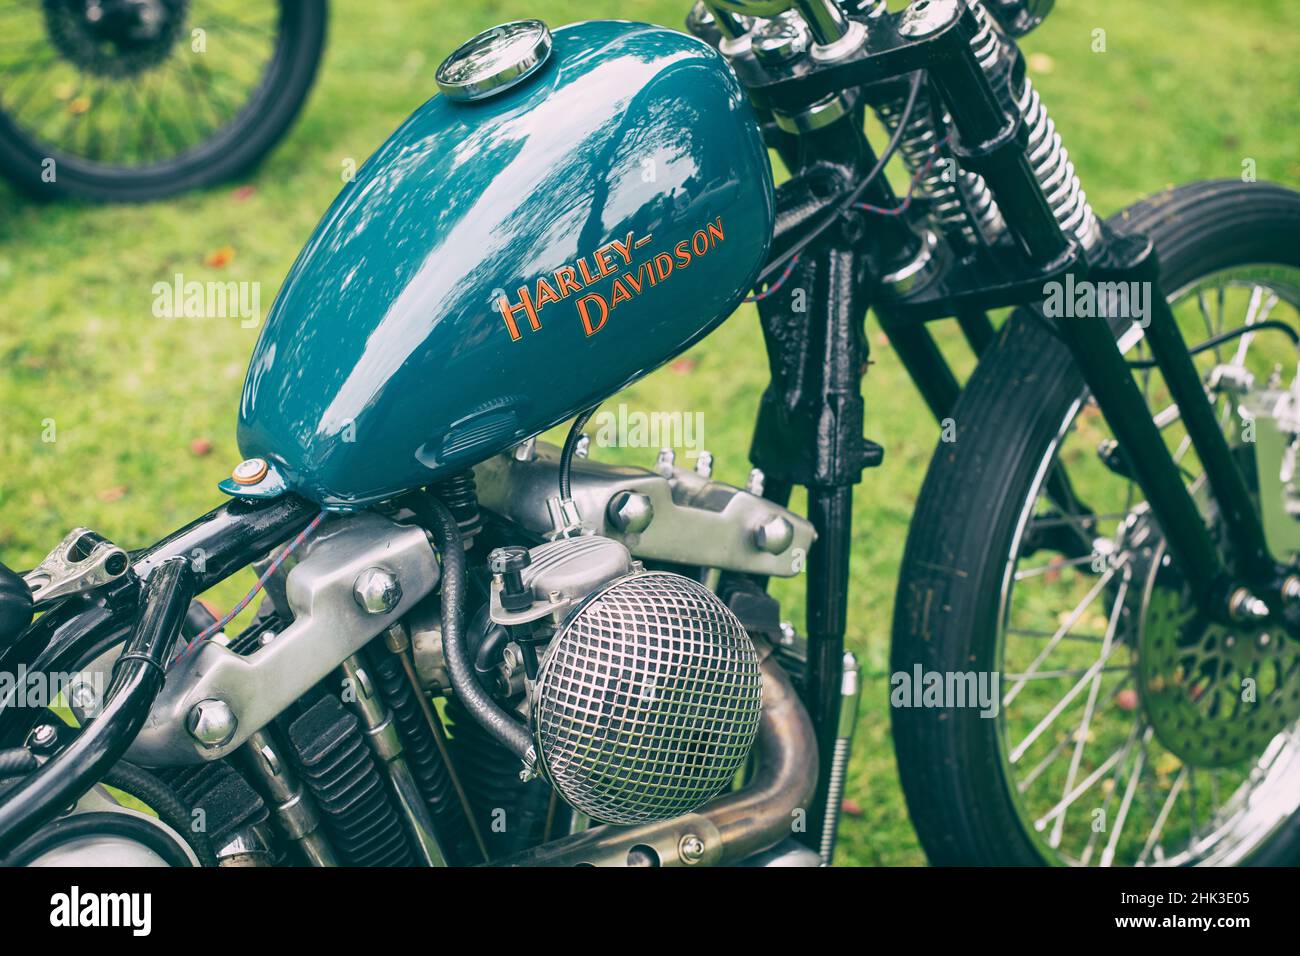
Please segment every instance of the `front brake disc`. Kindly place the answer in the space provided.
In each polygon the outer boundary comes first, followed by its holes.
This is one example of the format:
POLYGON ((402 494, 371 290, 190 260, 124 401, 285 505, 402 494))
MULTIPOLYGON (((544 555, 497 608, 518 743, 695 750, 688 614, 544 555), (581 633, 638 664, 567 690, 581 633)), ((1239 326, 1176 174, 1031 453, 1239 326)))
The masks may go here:
POLYGON ((1288 638, 1281 627, 1226 626, 1209 620, 1193 609, 1189 594, 1173 581, 1160 581, 1164 546, 1161 541, 1158 558, 1150 566, 1142 596, 1139 636, 1139 691, 1142 704, 1160 742, 1188 765, 1222 767, 1260 756, 1274 737, 1300 718, 1300 642, 1288 638))

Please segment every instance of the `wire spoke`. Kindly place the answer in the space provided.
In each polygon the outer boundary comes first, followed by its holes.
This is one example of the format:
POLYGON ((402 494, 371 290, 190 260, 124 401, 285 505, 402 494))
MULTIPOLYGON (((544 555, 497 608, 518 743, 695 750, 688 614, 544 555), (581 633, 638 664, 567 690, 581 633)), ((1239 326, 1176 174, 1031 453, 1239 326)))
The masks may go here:
POLYGON ((1096 674, 1116 672, 1125 672, 1131 669, 1125 665, 1113 665, 1115 666, 1102 667, 1099 671, 1092 667, 1079 667, 1045 671, 1040 671, 1033 674, 1005 674, 1003 678, 1021 680, 1036 680, 1059 679, 1067 677, 1076 677, 1086 674, 1096 674))
POLYGON ((1107 844, 1099 861, 1099 865, 1105 867, 1113 863, 1116 848, 1130 809, 1137 786, 1143 772, 1147 755, 1147 746, 1153 734, 1153 728, 1148 727, 1142 737, 1141 745, 1135 758, 1133 772, 1129 779, 1124 796, 1107 844))
POLYGON ((1076 567, 1091 564, 1094 560, 1094 556, 1091 554, 1071 559, 1065 559, 1054 563, 1016 572, 1016 580, 1019 581, 1071 567, 1076 567))
MULTIPOLYGON (((1005 633, 1009 635, 1039 638, 1046 638, 1055 636, 1055 632, 1023 628, 1007 628, 1005 633)), ((1100 635, 1070 633, 1064 635, 1062 639, 1092 643, 1100 643, 1105 639, 1100 635)))
MULTIPOLYGON (((1029 674, 1035 673, 1050 654, 1077 622, 1115 574, 1115 569, 1112 567, 1102 574, 1080 603, 1069 614, 1048 643, 1030 665, 1024 673, 1029 674)), ((1004 709, 1016 698, 1025 682, 1022 677, 1004 696, 1003 703, 1004 709)))
POLYGON ((1189 775, 1190 767, 1184 766, 1180 771, 1165 800, 1148 835, 1147 839, 1136 861, 1136 865, 1144 865, 1146 861, 1157 844, 1174 806, 1189 775))
MULTIPOLYGON (((1100 668, 1093 676, 1082 718, 1075 733, 1076 743, 1062 793, 1068 793, 1077 777, 1101 685, 1102 674, 1107 668, 1100 668)), ((1108 657, 1113 643, 1128 586, 1127 580, 1123 578, 1118 589, 1105 635, 1101 653, 1102 658, 1108 657)), ((1066 814, 1064 810, 1056 819, 1048 843, 1055 848, 1059 846, 1064 826, 1066 814)))
MULTIPOLYGON (((1109 659, 1123 644, 1115 644, 1100 657, 1053 707, 1048 713, 1011 752, 1008 761, 1015 764, 1024 753, 1053 722, 1086 685, 1089 680, 1104 667, 1109 659)), ((1017 687, 1025 686, 1023 677, 1017 687)))
POLYGON ((1056 816, 1062 813, 1126 756, 1137 738, 1140 721, 1134 727, 1127 741, 1060 801, 1034 823, 1035 828, 1040 831, 1044 829, 1049 821, 1054 820, 1056 816))

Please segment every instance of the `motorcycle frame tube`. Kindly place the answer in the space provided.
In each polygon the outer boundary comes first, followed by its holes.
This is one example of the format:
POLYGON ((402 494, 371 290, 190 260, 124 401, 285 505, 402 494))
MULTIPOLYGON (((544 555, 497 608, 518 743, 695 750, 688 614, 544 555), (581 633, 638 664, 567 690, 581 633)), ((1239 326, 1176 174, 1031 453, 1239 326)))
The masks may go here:
POLYGON ((73 742, 33 773, 24 778, 0 805, 0 853, 13 848, 82 797, 121 758, 143 725, 163 683, 164 668, 194 593, 194 577, 187 558, 173 557, 156 565, 142 589, 142 612, 114 672, 103 711, 86 725, 73 742))

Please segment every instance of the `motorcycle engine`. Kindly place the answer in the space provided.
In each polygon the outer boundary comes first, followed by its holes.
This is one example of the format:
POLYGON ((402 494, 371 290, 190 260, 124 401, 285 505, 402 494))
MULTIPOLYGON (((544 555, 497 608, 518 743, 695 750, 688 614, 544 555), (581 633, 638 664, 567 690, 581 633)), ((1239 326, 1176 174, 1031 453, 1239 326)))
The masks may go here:
POLYGON ((541 771, 570 805, 599 822, 637 824, 670 818, 694 810, 725 789, 748 756, 758 730, 762 694, 757 650, 739 620, 706 586, 679 574, 645 570, 621 543, 598 535, 563 538, 532 548, 503 548, 494 554, 490 615, 522 650, 527 678, 527 705, 541 771))

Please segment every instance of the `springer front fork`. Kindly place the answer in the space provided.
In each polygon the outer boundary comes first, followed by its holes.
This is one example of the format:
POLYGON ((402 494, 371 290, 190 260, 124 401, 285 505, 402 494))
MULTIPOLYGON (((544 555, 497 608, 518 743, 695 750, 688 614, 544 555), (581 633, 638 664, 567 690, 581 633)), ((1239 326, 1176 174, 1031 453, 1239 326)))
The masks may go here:
MULTIPOLYGON (((869 305, 935 416, 945 418, 961 389, 924 323, 954 316, 977 355, 993 340, 987 309, 1040 302, 1046 282, 1149 282, 1152 313, 1144 335, 1182 416, 1226 530, 1225 563, 1152 416, 1106 319, 1064 321, 1056 323, 1164 532, 1169 548, 1203 614, 1214 620, 1296 614, 1285 596, 1300 586, 1269 554, 1258 515, 1161 287, 1158 259, 1146 237, 1116 234, 1097 220, 1016 48, 977 0, 916 0, 901 14, 888 14, 883 0, 795 0, 791 11, 770 19, 746 19, 742 0, 704 0, 687 24, 727 55, 758 109, 770 142, 792 174, 778 190, 772 259, 758 303, 773 377, 760 407, 750 459, 767 474, 769 496, 784 503, 794 485, 804 485, 818 538, 809 556, 807 610, 808 664, 802 692, 818 732, 821 776, 804 839, 829 854, 846 755, 841 726, 853 487, 883 453, 863 436, 861 380, 870 353, 862 327, 869 305), (856 197, 852 192, 877 159, 862 130, 868 106, 897 140, 914 185, 902 200, 881 175, 856 197), (919 70, 925 75, 915 98, 909 81, 919 70)), ((1062 509, 1080 506, 1062 471, 1048 476, 1047 492, 1062 509)))

